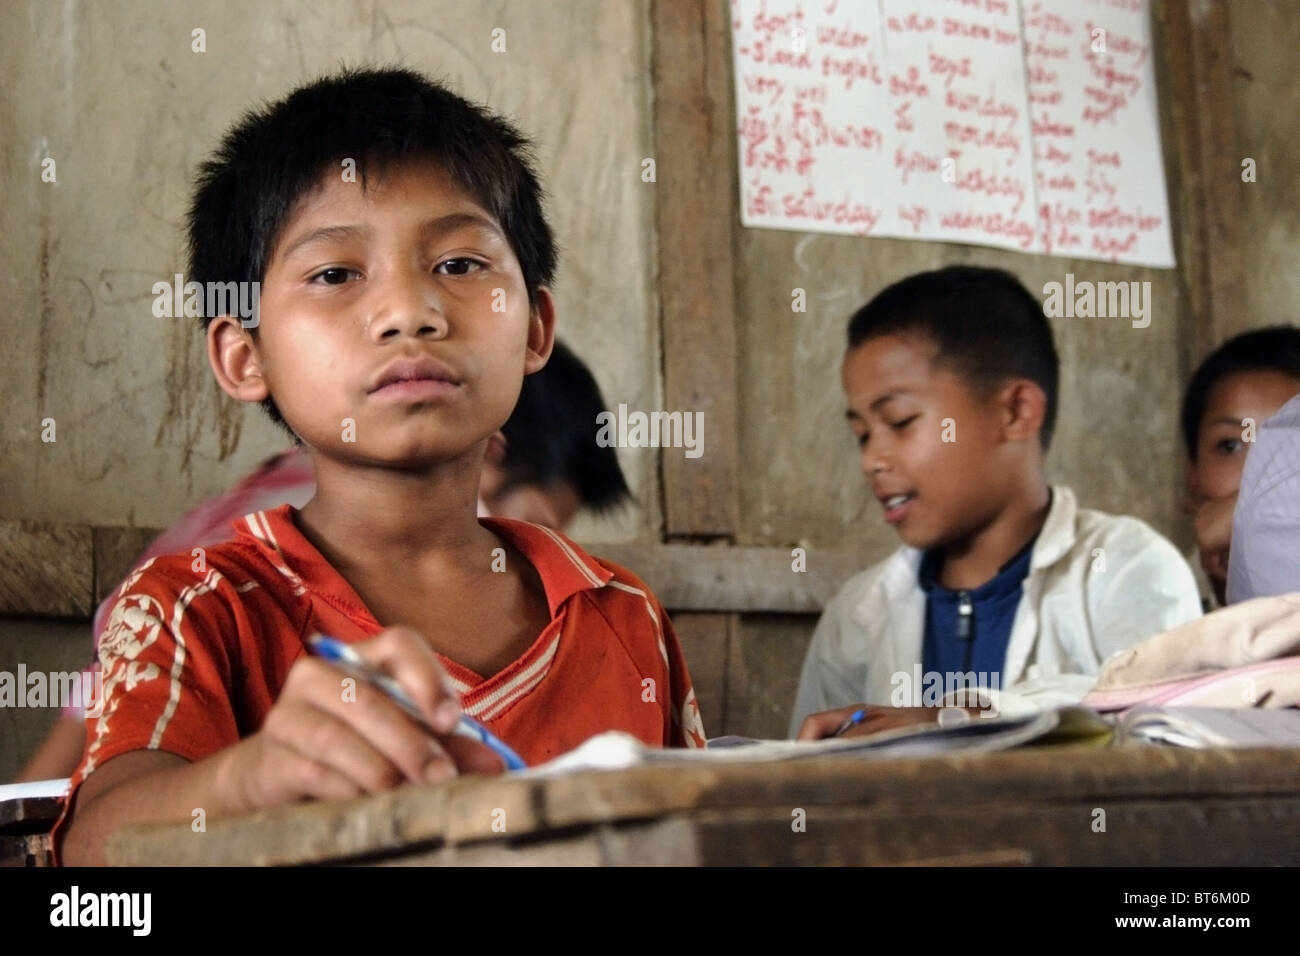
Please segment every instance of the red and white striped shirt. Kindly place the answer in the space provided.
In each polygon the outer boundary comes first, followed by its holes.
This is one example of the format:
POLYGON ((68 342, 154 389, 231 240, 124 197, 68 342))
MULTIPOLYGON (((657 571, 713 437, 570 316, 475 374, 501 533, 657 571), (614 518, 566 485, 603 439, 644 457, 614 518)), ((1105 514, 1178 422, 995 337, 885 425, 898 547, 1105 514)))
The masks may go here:
MULTIPOLYGON (((102 715, 88 719, 88 745, 72 782, 73 792, 95 767, 124 752, 145 748, 162 750, 196 762, 259 730, 296 659, 305 653, 304 638, 318 631, 351 643, 374 636, 383 629, 350 586, 295 526, 290 505, 250 513, 234 523, 235 538, 208 548, 201 565, 190 553, 155 558, 143 564, 121 585, 98 647, 104 678, 102 715)), ((552 620, 519 659, 487 678, 440 656, 462 698, 462 709, 485 724, 533 766, 567 751, 599 732, 621 729, 652 745, 700 747, 706 740, 686 664, 670 622, 646 585, 624 568, 591 557, 561 533, 527 522, 483 517, 482 524, 515 547, 534 565, 543 585, 552 620)))

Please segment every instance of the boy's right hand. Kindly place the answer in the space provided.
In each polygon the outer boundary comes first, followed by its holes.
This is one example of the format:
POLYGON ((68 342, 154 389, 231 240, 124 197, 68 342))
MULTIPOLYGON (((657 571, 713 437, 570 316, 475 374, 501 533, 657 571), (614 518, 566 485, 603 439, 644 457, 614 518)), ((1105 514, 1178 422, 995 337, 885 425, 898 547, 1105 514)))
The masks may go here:
POLYGON ((796 739, 802 741, 814 741, 833 737, 838 729, 859 709, 868 711, 863 720, 846 731, 844 736, 849 737, 875 733, 880 731, 923 723, 936 722, 939 709, 928 707, 899 707, 859 704, 846 707, 814 713, 805 718, 796 739))
POLYGON ((379 792, 409 782, 438 782, 464 772, 501 773, 502 761, 480 742, 452 733, 461 711, 454 690, 428 642, 410 628, 391 627, 372 639, 350 645, 361 657, 396 680, 424 714, 437 736, 431 736, 379 689, 309 655, 294 662, 279 697, 260 730, 228 750, 229 759, 223 776, 233 803, 254 810, 309 799, 341 799, 379 792))

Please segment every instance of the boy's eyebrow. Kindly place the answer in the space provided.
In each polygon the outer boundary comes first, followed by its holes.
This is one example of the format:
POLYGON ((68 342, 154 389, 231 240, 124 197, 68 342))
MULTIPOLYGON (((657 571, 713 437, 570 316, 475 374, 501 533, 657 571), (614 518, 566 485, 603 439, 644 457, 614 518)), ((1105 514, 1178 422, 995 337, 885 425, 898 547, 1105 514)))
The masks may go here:
POLYGON ((905 388, 901 388, 886 394, 874 400, 868 408, 873 411, 878 409, 882 406, 904 394, 908 394, 909 390, 905 388))
MULTIPOLYGON (((909 393, 908 389, 903 388, 879 397, 870 404, 869 409, 873 411, 904 394, 909 393)), ((846 419, 853 420, 863 420, 863 416, 851 407, 845 413, 846 419)))
POLYGON ((1212 425, 1230 425, 1234 427, 1239 427, 1244 423, 1244 418, 1239 416, 1221 416, 1209 422, 1212 425))
MULTIPOLYGON (((474 213, 462 212, 447 214, 422 224, 420 231, 425 236, 430 238, 442 235, 462 228, 473 227, 489 232, 497 238, 504 238, 501 230, 491 219, 474 213)), ((280 256, 287 258, 303 246, 320 241, 344 241, 370 238, 374 231, 368 226, 353 225, 332 225, 311 230, 289 243, 280 256)))
POLYGON ((281 254, 281 258, 288 258, 299 249, 309 244, 322 241, 342 241, 367 238, 374 232, 368 226, 350 225, 336 225, 320 227, 307 232, 290 242, 281 254))
POLYGON ((463 228, 469 227, 476 228, 489 232, 499 238, 503 238, 502 229, 492 220, 480 214, 465 212, 447 214, 425 223, 421 228, 421 232, 427 236, 437 236, 463 228))

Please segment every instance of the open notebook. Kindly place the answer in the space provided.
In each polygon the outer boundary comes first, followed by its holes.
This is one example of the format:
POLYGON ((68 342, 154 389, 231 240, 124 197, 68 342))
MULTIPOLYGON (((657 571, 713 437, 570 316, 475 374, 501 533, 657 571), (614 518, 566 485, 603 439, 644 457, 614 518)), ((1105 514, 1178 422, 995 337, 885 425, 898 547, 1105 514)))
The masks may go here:
POLYGON ((1194 748, 1221 747, 1300 747, 1300 709, 1290 708, 1283 709, 1187 707, 1150 707, 1135 707, 1118 718, 1117 742, 1135 741, 1194 748))
POLYGON ((1115 743, 1157 744, 1184 747, 1300 747, 1300 709, 1165 707, 1137 707, 1121 715, 1103 716, 1092 710, 1075 706, 1018 717, 983 718, 958 726, 919 725, 861 736, 806 742, 729 737, 712 740, 706 750, 650 748, 626 733, 609 732, 596 735, 575 749, 551 761, 517 774, 545 778, 585 770, 615 770, 638 766, 665 766, 780 761, 830 756, 861 759, 878 759, 1004 750, 1029 744, 1048 745, 1064 744, 1106 746, 1115 743))
POLYGON ((806 742, 729 737, 712 740, 706 750, 649 747, 627 733, 607 732, 594 736, 570 752, 518 775, 553 776, 583 770, 611 770, 650 765, 678 765, 764 762, 832 756, 868 759, 907 757, 962 752, 985 752, 1011 748, 1032 742, 1053 743, 1064 740, 1100 736, 1109 739, 1111 727, 1094 714, 1076 707, 1016 717, 979 718, 962 725, 941 727, 927 724, 882 731, 874 734, 806 742))

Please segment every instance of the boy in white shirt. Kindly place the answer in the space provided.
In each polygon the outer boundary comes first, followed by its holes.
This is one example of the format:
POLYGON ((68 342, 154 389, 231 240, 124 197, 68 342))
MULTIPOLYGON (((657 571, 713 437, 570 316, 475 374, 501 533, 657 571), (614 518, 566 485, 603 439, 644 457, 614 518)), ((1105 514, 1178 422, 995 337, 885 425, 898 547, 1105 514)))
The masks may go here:
POLYGON ((1036 299, 1009 272, 973 267, 952 267, 909 277, 885 289, 852 317, 842 375, 849 423, 860 449, 862 471, 904 545, 894 555, 851 578, 823 612, 805 660, 790 729, 803 740, 829 736, 865 701, 872 706, 855 731, 866 732, 933 717, 940 703, 977 701, 1002 714, 1078 701, 1089 688, 1106 656, 1201 614, 1197 588, 1190 569, 1173 545, 1140 520, 1078 508, 1070 489, 1047 484, 1043 463, 1056 415, 1059 362, 1048 323, 1036 299))

